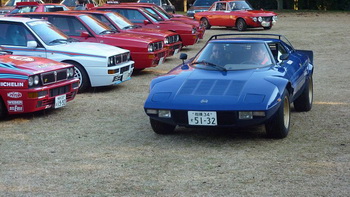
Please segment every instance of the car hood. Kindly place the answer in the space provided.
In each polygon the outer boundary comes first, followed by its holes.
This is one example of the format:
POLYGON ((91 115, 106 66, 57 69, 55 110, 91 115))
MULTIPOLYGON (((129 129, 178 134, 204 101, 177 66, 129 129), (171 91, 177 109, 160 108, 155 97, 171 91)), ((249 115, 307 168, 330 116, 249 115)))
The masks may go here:
POLYGON ((52 71, 72 66, 70 64, 66 64, 64 63, 58 62, 44 58, 36 57, 23 56, 11 55, 1 55, 0 58, 0 69, 2 73, 10 73, 15 74, 30 75, 35 74, 52 71))
MULTIPOLYGON (((169 74, 163 77, 158 78, 152 81, 151 90, 150 94, 145 104, 145 108, 171 109, 184 110, 192 109, 193 110, 266 110, 275 105, 280 91, 271 78, 265 76, 278 75, 271 73, 266 75, 267 72, 277 72, 272 69, 265 68, 257 70, 226 71, 212 71, 197 69, 181 72, 176 75, 169 74)), ((178 72, 177 69, 172 72, 178 72)))
POLYGON ((100 43, 84 42, 72 42, 70 43, 53 45, 49 45, 47 49, 59 52, 67 52, 77 54, 89 55, 106 57, 122 53, 130 52, 128 50, 117 47, 105 44, 100 43))
POLYGON ((232 11, 232 13, 240 13, 240 14, 254 17, 255 16, 274 16, 278 14, 275 13, 270 11, 256 10, 242 10, 238 11, 232 11))
POLYGON ((152 37, 145 35, 137 35, 130 33, 116 33, 112 34, 109 34, 101 35, 101 37, 113 39, 116 39, 131 42, 136 42, 145 43, 147 44, 151 42, 157 42, 162 41, 164 40, 160 40, 154 37, 152 37))
POLYGON ((164 37, 176 35, 176 33, 169 31, 158 29, 142 28, 136 28, 132 29, 129 29, 125 31, 132 33, 136 33, 139 35, 141 34, 139 33, 143 33, 147 35, 160 36, 164 37))

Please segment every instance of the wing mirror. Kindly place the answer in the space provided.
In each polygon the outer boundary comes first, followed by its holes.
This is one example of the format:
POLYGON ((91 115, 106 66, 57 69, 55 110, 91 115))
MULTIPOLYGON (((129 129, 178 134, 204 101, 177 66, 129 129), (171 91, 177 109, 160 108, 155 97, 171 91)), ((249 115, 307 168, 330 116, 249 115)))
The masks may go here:
POLYGON ((280 61, 281 59, 283 61, 288 59, 289 58, 289 54, 287 52, 286 54, 282 54, 280 57, 280 61))
POLYGON ((184 65, 186 64, 184 63, 187 58, 187 54, 183 53, 181 53, 180 56, 180 58, 183 62, 183 66, 181 68, 185 70, 186 69, 188 69, 188 65, 184 65))
POLYGON ((36 41, 28 41, 27 43, 27 47, 30 48, 36 48, 38 45, 36 41))
POLYGON ((84 31, 85 32, 81 32, 80 37, 88 38, 90 35, 89 33, 84 31))

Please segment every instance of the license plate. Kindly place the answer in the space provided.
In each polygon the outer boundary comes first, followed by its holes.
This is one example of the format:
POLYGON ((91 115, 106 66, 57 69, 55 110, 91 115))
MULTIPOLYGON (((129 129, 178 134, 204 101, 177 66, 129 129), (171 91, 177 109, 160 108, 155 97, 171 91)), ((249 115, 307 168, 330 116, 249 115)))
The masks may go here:
POLYGON ((164 57, 161 57, 159 61, 158 65, 162 64, 164 61, 164 57))
POLYGON ((177 54, 179 51, 179 49, 175 49, 174 54, 177 54))
POLYGON ((55 108, 59 108, 65 106, 66 104, 66 95, 61 95, 56 97, 55 98, 55 108))
POLYGON ((189 125, 194 125, 211 126, 216 126, 217 124, 217 114, 216 112, 208 111, 188 111, 188 121, 189 125))
POLYGON ((123 81, 127 80, 130 76, 129 72, 127 71, 123 73, 122 76, 122 81, 123 81))

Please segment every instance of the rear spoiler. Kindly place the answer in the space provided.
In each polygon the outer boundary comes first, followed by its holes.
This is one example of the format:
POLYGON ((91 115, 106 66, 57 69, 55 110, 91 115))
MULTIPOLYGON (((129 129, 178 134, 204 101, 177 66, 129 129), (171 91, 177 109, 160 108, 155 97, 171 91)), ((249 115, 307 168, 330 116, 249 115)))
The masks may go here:
POLYGON ((37 2, 17 2, 16 5, 16 7, 23 6, 36 6, 40 4, 37 2))

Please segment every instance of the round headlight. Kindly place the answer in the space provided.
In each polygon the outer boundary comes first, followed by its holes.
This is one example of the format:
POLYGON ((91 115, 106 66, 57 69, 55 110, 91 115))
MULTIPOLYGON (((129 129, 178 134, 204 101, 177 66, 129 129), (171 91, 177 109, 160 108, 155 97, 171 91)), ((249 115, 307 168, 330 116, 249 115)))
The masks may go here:
POLYGON ((258 17, 258 21, 261 22, 262 22, 262 17, 258 17))
POLYGON ((39 77, 40 76, 36 75, 34 77, 34 85, 38 85, 39 83, 39 77))
POLYGON ((165 45, 166 44, 169 44, 169 37, 166 37, 164 40, 165 45))
POLYGON ((67 77, 72 77, 74 73, 73 68, 68 68, 67 73, 67 77))
POLYGON ((256 17, 252 17, 252 20, 255 22, 257 22, 257 18, 256 17))
POLYGON ((153 52, 153 45, 151 44, 148 45, 148 50, 149 52, 153 52))
POLYGON ((33 77, 30 76, 28 79, 28 85, 31 86, 34 84, 34 80, 33 77))

